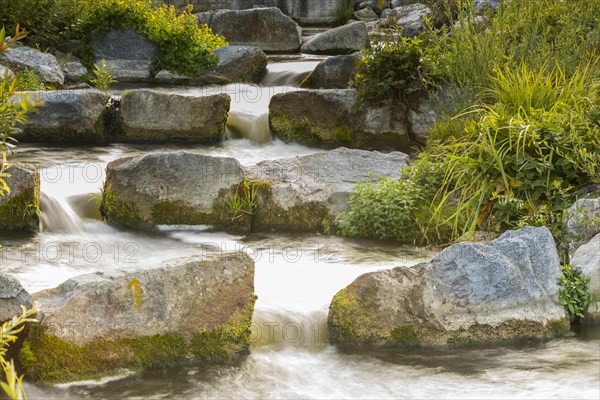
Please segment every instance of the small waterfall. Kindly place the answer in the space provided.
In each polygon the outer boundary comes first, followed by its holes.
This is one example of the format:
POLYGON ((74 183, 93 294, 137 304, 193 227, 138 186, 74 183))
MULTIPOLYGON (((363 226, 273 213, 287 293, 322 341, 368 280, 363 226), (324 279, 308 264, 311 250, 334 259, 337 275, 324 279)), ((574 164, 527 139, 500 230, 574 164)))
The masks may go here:
POLYGON ((82 163, 59 163, 50 165, 40 171, 41 185, 41 212, 42 230, 55 233, 75 233, 82 232, 83 218, 99 219, 96 196, 103 181, 106 163, 102 162, 96 163, 82 163))
POLYGON ((81 218, 70 209, 65 208, 63 204, 58 200, 43 192, 40 197, 42 230, 50 232, 73 233, 81 232, 81 218))
POLYGON ((230 138, 246 138, 260 144, 271 142, 271 134, 268 119, 268 114, 254 115, 242 112, 231 112, 227 122, 227 136, 230 138))
POLYGON ((257 307, 253 319, 252 328, 251 343, 254 348, 263 347, 280 348, 295 347, 307 350, 319 350, 327 346, 327 309, 316 310, 309 312, 303 312, 273 308, 265 309, 257 307))
POLYGON ((314 69, 318 65, 319 61, 311 61, 305 62, 294 62, 274 63, 269 65, 267 73, 260 84, 264 86, 299 86, 300 84, 314 69))

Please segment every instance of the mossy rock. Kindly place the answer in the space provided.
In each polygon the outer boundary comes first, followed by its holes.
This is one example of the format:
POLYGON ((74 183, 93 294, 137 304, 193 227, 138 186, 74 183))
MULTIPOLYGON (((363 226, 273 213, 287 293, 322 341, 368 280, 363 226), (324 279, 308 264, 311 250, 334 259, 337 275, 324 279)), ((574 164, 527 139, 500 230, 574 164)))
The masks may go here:
POLYGON ((24 232, 31 233, 39 231, 40 219, 40 181, 39 172, 32 167, 24 166, 13 166, 7 170, 10 177, 6 178, 6 182, 11 192, 0 198, 0 231, 5 232, 24 232))
POLYGON ((343 146, 352 148, 367 149, 409 149, 410 141, 407 131, 407 119, 405 113, 389 106, 379 107, 356 107, 355 102, 356 91, 348 89, 323 89, 321 90, 304 90, 278 94, 272 97, 269 108, 269 121, 272 132, 285 141, 327 147, 343 146))
POLYGON ((557 277, 562 273, 553 237, 546 228, 525 227, 517 231, 509 231, 489 243, 457 243, 447 248, 430 261, 411 267, 401 267, 364 274, 334 296, 330 306, 328 320, 328 334, 331 342, 348 346, 429 346, 500 342, 535 338, 544 339, 568 334, 570 325, 563 306, 559 303, 557 277))
POLYGON ((157 153, 136 157, 128 157, 110 162, 107 168, 107 178, 104 185, 100 210, 103 217, 111 224, 138 229, 150 229, 156 225, 210 225, 247 231, 250 225, 249 218, 240 218, 228 209, 230 200, 235 197, 240 185, 244 182, 244 173, 238 161, 230 158, 213 157, 184 152, 157 153))
POLYGON ((94 89, 81 89, 79 90, 58 90, 42 92, 23 92, 35 103, 39 103, 38 112, 28 115, 28 121, 20 132, 13 136, 20 141, 27 142, 73 144, 101 144, 106 142, 105 128, 109 95, 94 89))
POLYGON ((167 366, 182 361, 195 360, 217 363, 240 360, 249 354, 252 318, 256 297, 254 293, 254 264, 252 259, 244 253, 213 254, 171 260, 149 269, 88 274, 72 278, 56 288, 36 293, 32 296, 44 311, 41 322, 32 325, 19 354, 19 360, 27 377, 37 382, 55 383, 89 379, 116 374, 119 370, 167 366))

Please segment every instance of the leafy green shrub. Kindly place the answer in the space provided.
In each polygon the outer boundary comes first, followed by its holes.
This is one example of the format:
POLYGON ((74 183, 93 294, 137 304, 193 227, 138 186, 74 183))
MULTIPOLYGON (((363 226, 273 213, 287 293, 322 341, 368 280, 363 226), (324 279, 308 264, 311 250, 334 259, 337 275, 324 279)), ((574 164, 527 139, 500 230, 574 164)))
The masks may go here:
MULTIPOLYGON (((6 171, 8 167, 6 156, 8 152, 13 146, 11 135, 18 131, 18 125, 22 124, 26 122, 26 114, 34 109, 26 97, 27 96, 16 99, 16 88, 18 77, 10 78, 7 71, 1 78, 0 83, 0 197, 11 190, 7 185, 5 179, 9 176, 6 171)), ((0 29, 0 53, 4 51, 9 47, 26 36, 26 33, 17 28, 11 39, 7 41, 5 39, 5 31, 4 27, 0 29)))
POLYGON ((600 13, 600 2, 547 0, 523 0, 503 3, 495 13, 489 13, 485 21, 477 20, 472 9, 460 4, 456 9, 462 23, 436 30, 431 25, 418 48, 410 48, 408 59, 396 59, 375 48, 366 54, 357 86, 363 101, 384 101, 411 104, 419 99, 409 97, 414 93, 422 94, 434 87, 431 82, 438 78, 444 81, 444 96, 449 104, 438 119, 421 158, 434 163, 441 172, 437 187, 421 192, 411 183, 421 172, 420 160, 416 163, 411 177, 403 176, 405 182, 393 181, 360 183, 351 195, 351 209, 341 222, 343 234, 413 241, 410 235, 403 235, 399 230, 420 231, 425 242, 445 243, 480 230, 498 232, 527 225, 547 225, 560 240, 562 213, 574 200, 578 189, 600 181, 600 128, 599 69, 600 27, 597 17, 600 13), (406 202, 410 195, 425 199, 421 202, 406 202), (410 68, 414 75, 398 72, 410 68), (422 75, 418 70, 419 66, 426 72, 422 75))
POLYGON ((438 242, 448 240, 449 232, 448 225, 441 224, 426 234, 425 230, 429 223, 429 215, 428 206, 430 199, 434 197, 444 177, 444 171, 442 165, 426 158, 425 153, 414 166, 405 167, 401 172, 401 176, 398 180, 386 178, 368 179, 357 184, 349 195, 350 210, 338 220, 341 235, 357 237, 368 237, 386 240, 395 240, 417 244, 425 242, 438 242))
POLYGON ((560 287, 559 292, 559 300, 569 314, 572 323, 584 317, 593 299, 588 287, 590 281, 590 277, 585 276, 580 269, 571 267, 569 264, 564 264, 562 274, 557 283, 560 287))
POLYGON ((65 40, 82 37, 81 23, 84 16, 83 7, 86 2, 82 0, 28 0, 24 1, 6 0, 0 0, 0 18, 8 31, 13 31, 18 25, 29 33, 24 42, 33 46, 45 47, 53 47, 65 40))
POLYGON ((400 38, 396 41, 377 42, 370 50, 365 50, 357 66, 355 76, 351 84, 357 91, 357 102, 360 104, 390 102, 406 109, 412 105, 416 105, 422 96, 426 94, 433 84, 434 76, 429 63, 430 59, 422 49, 422 41, 418 38, 400 38))
POLYGON ((499 70, 489 94, 497 99, 495 104, 475 110, 461 141, 431 146, 429 154, 446 159, 446 178, 435 200, 434 216, 448 205, 456 205, 456 213, 463 216, 465 223, 453 223, 455 237, 480 229, 498 231, 528 225, 546 225, 557 232, 564 211, 574 200, 575 189, 592 182, 600 183, 600 136, 598 82, 592 78, 590 67, 567 78, 561 69, 532 71, 524 66, 520 71, 499 70))
MULTIPOLYGON (((179 13, 174 6, 158 5, 152 0, 36 0, 26 1, 0 0, 0 5, 4 2, 9 1, 5 8, 0 7, 0 18, 15 25, 20 22, 32 32, 29 39, 29 45, 41 47, 54 47, 69 39, 88 40, 91 32, 96 30, 100 33, 115 29, 132 28, 146 36, 160 48, 160 54, 154 64, 155 73, 163 69, 187 75, 201 73, 205 68, 215 65, 218 60, 211 50, 226 45, 224 38, 214 34, 207 25, 200 26, 191 11, 191 6, 179 13)), ((91 64, 89 56, 85 58, 91 64)))
POLYGON ((198 26, 197 18, 191 12, 191 6, 178 13, 174 6, 161 5, 156 7, 151 0, 100 0, 88 3, 85 27, 86 32, 98 28, 102 33, 110 30, 133 27, 159 46, 160 54, 154 65, 155 72, 163 69, 187 75, 191 75, 202 72, 206 68, 215 65, 218 61, 217 57, 212 53, 213 49, 226 45, 224 38, 214 34, 207 25, 198 26))

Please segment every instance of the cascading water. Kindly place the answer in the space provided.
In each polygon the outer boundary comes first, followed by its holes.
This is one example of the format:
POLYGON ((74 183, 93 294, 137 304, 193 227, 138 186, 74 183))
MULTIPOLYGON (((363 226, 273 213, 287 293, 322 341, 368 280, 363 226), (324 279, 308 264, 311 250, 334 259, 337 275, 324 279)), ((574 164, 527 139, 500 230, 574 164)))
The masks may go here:
MULTIPOLYGON (((329 302, 335 293, 361 274, 379 269, 412 264, 431 258, 433 252, 377 242, 349 240, 334 237, 303 235, 252 235, 245 237, 203 231, 200 227, 165 226, 152 233, 133 232, 116 229, 95 218, 93 204, 102 184, 104 168, 109 161, 122 156, 182 148, 174 146, 149 146, 113 145, 106 147, 75 149, 52 149, 21 146, 13 162, 40 159, 47 163, 41 171, 42 215, 43 230, 34 237, 10 237, 2 239, 2 271, 16 276, 30 292, 54 287, 70 277, 85 273, 125 268, 146 268, 168 259, 212 251, 247 251, 256 261, 255 291, 258 296, 253 322, 251 356, 239 364, 215 366, 193 363, 142 372, 122 378, 52 387, 25 386, 30 399, 131 398, 441 398, 555 398, 574 397, 599 398, 600 335, 593 329, 571 338, 478 348, 415 349, 344 352, 326 342, 326 321, 329 302)), ((319 150, 271 140, 265 120, 270 96, 284 90, 289 74, 297 74, 300 67, 291 66, 288 74, 273 86, 229 85, 214 90, 231 91, 232 107, 228 125, 246 139, 232 139, 219 146, 192 146, 185 150, 216 156, 233 156, 246 165, 267 159, 283 158, 312 153, 319 150), (250 94, 262 93, 257 101, 248 101, 250 94)), ((188 91, 201 89, 164 89, 188 91)))

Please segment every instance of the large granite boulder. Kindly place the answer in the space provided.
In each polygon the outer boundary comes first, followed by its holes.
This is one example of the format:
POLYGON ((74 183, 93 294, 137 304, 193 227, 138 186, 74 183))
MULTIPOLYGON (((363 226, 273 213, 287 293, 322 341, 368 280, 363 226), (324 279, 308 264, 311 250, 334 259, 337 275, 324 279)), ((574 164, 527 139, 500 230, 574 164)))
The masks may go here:
POLYGON ((221 253, 173 260, 154 267, 130 271, 101 272, 75 277, 55 288, 34 294, 34 299, 39 303, 44 315, 40 324, 32 326, 18 357, 27 377, 39 382, 52 383, 88 379, 113 374, 120 368, 158 367, 188 360, 223 361, 245 357, 249 352, 252 316, 255 299, 254 290, 254 264, 252 259, 244 253, 221 253))
POLYGON ((255 46, 265 51, 272 52, 294 52, 298 50, 301 44, 301 28, 289 17, 285 15, 277 8, 260 8, 245 10, 221 10, 214 15, 211 26, 214 33, 224 36, 230 44, 235 45, 255 46))
POLYGON ((5 172, 10 176, 3 177, 5 182, 10 189, 10 192, 0 196, 0 232, 12 232, 12 231, 33 233, 39 231, 40 211, 40 178, 39 171, 34 165, 22 164, 10 166, 5 172))
POLYGON ((155 78, 156 83, 187 85, 222 84, 227 84, 235 82, 259 82, 267 71, 267 56, 260 48, 249 46, 226 46, 218 49, 214 50, 214 54, 218 57, 219 61, 217 66, 209 69, 199 75, 193 76, 186 76, 165 71, 160 71, 155 78))
POLYGON ((350 82, 354 76, 357 64, 360 59, 360 53, 356 53, 351 55, 332 56, 320 62, 305 80, 300 85, 305 88, 340 89, 344 89, 348 88, 350 82))
POLYGON ((336 294, 331 303, 328 319, 329 341, 345 345, 372 345, 379 346, 412 344, 433 345, 502 340, 524 337, 544 337, 562 333, 569 328, 569 320, 563 307, 559 302, 557 280, 562 271, 553 237, 547 228, 526 227, 516 231, 509 231, 487 244, 461 242, 448 247, 432 260, 412 267, 401 267, 364 274, 347 287, 336 294))
POLYGON ((111 135, 110 140, 121 142, 142 142, 165 143, 181 142, 210 144, 221 141, 224 134, 231 98, 226 94, 210 94, 178 93, 149 89, 128 90, 121 98, 116 131, 111 135))
POLYGON ((225 204, 237 187, 244 179, 244 173, 238 161, 232 158, 222 158, 184 152, 146 154, 142 156, 121 158, 109 163, 107 167, 101 210, 104 217, 111 223, 123 226, 141 228, 164 224, 176 224, 193 225, 204 224, 219 225, 226 216, 225 204))
POLYGON ((564 223, 567 233, 566 238, 569 249, 569 253, 573 255, 577 248, 588 241, 597 234, 600 233, 600 197, 578 199, 567 211, 564 218, 564 223))
POLYGON ((591 304, 586 317, 584 321, 588 320, 599 321, 600 319, 600 232, 588 242, 577 249, 571 259, 571 263, 572 267, 580 269, 583 274, 590 277, 590 281, 588 287, 595 301, 591 304))
POLYGON ((24 47, 10 47, 0 54, 0 63, 10 68, 15 71, 32 70, 42 78, 42 82, 61 85, 64 83, 64 74, 55 56, 32 48, 23 46, 24 47))
POLYGON ((13 318, 14 316, 21 315, 23 311, 22 306, 26 307, 27 309, 31 308, 33 301, 31 296, 23 287, 17 279, 9 275, 0 272, 0 324, 13 318))
POLYGON ((256 205, 252 222, 253 229, 259 231, 300 231, 309 232, 326 231, 334 225, 335 218, 348 208, 348 195, 356 183, 369 177, 373 174, 398 179, 400 170, 408 164, 408 155, 399 152, 383 153, 339 148, 334 150, 299 157, 261 162, 248 170, 247 176, 251 183, 256 183, 256 205))
POLYGON ((109 99, 109 95, 94 89, 78 89, 76 90, 63 90, 32 92, 24 92, 32 102, 44 104, 38 108, 38 112, 29 114, 27 124, 23 126, 21 132, 14 134, 14 138, 24 142, 61 143, 73 144, 90 143, 101 143, 105 141, 104 128, 106 106, 109 99))
POLYGON ((105 60, 108 67, 112 68, 112 76, 122 82, 145 82, 149 81, 153 62, 155 58, 159 53, 158 46, 132 28, 109 31, 104 33, 96 32, 92 35, 90 46, 96 63, 100 63, 101 60, 105 60))
POLYGON ((356 148, 373 149, 407 149, 410 143, 406 128, 406 118, 404 114, 395 110, 390 106, 372 106, 354 108, 356 91, 350 89, 344 90, 329 89, 331 90, 307 90, 295 91, 274 95, 271 100, 269 108, 269 120, 271 129, 274 134, 284 140, 314 145, 325 145, 330 146, 337 145, 356 148))
POLYGON ((328 30, 322 33, 310 37, 302 46, 300 50, 302 53, 319 54, 332 54, 332 55, 352 53, 369 47, 370 43, 365 22, 353 22, 342 26, 328 30))

